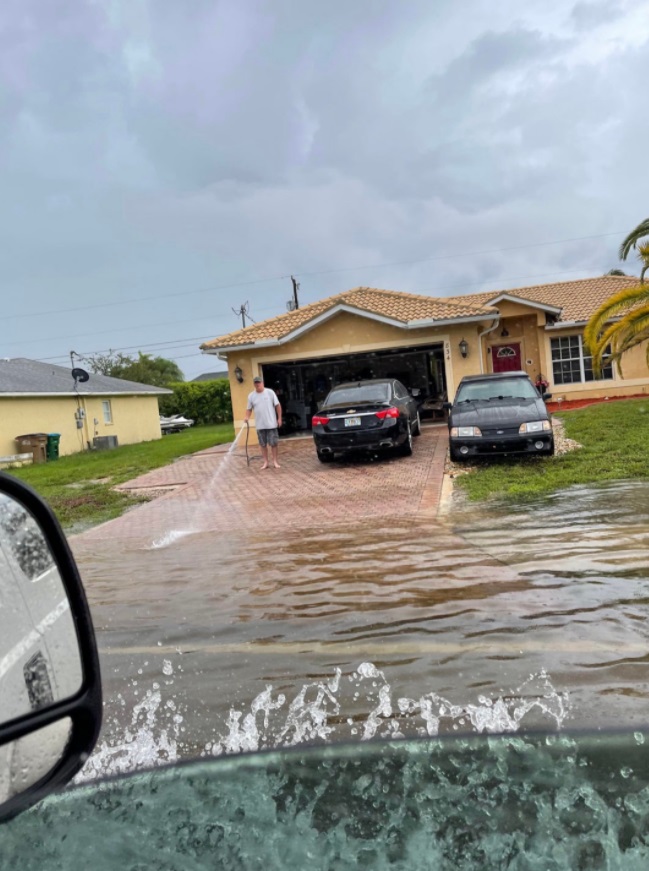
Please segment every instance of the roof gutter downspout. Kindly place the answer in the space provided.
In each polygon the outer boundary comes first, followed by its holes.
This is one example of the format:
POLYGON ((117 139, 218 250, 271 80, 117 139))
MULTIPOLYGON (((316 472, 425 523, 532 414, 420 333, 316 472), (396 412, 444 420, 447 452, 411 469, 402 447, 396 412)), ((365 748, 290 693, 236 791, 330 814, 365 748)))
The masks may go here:
POLYGON ((484 374, 484 366, 482 350, 482 337, 486 335, 491 332, 497 328, 500 322, 500 315, 498 315, 492 325, 479 334, 480 364, 480 374, 484 374))

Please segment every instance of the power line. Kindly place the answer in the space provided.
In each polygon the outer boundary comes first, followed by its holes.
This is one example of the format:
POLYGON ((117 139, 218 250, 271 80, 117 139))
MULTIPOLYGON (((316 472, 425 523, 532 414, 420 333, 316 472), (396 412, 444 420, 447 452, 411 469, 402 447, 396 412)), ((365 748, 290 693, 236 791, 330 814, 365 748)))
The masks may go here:
POLYGON ((545 242, 531 243, 526 245, 512 246, 494 249, 488 249, 444 255, 439 255, 434 257, 412 260, 400 261, 362 266, 346 267, 321 271, 294 273, 302 277, 306 277, 318 275, 324 275, 342 272, 376 268, 386 268, 391 266, 408 265, 451 259, 463 258, 487 254, 502 253, 517 250, 524 250, 530 248, 545 247, 564 243, 609 237, 622 234, 617 232, 570 238, 545 242))
MULTIPOLYGON (((173 347, 175 345, 181 346, 193 341, 206 341, 213 338, 213 334, 203 336, 149 343, 140 343, 135 345, 101 349, 84 352, 87 357, 96 354, 153 348, 173 347)), ((505 277, 499 280, 499 289, 503 289, 503 285, 510 282, 536 278, 546 278, 584 272, 580 270, 564 270, 557 272, 505 277)), ((464 289, 484 284, 484 280, 474 282, 464 282, 460 285, 447 285, 427 288, 427 292, 437 292, 445 290, 453 290, 464 289)), ((47 362, 60 359, 67 358, 67 353, 44 358, 37 358, 38 361, 47 362)), ((145 324, 141 326, 161 326, 172 325, 181 322, 174 321, 161 324, 145 324)), ((78 338, 88 334, 84 333, 79 336, 56 337, 56 341, 61 341, 71 338, 78 338)), ((260 312, 277 311, 276 306, 266 309, 262 309, 260 312)), ((106 332, 122 332, 123 330, 105 331, 106 332)), ((140 327, 128 327, 129 331, 140 327)), ((44 340, 40 339, 35 341, 41 342, 44 340)), ((14 344, 27 344, 23 342, 14 344)), ((249 320, 253 319, 248 314, 249 320)), ((214 315, 218 317, 223 315, 214 315)))
MULTIPOLYGON (((578 237, 573 237, 557 240, 491 249, 459 252, 454 254, 438 255, 434 257, 337 268, 305 272, 295 272, 295 276, 306 277, 355 271, 425 263, 490 254, 544 247, 578 241, 583 241, 622 235, 621 231, 578 237)), ((280 281, 293 276, 281 275, 240 282, 213 286, 191 291, 183 291, 166 294, 157 294, 152 296, 133 298, 70 308, 42 311, 31 311, 25 314, 3 315, 3 321, 69 313, 124 305, 128 303, 159 300, 182 296, 182 297, 267 283, 274 281, 280 281)))
POLYGON ((248 314, 248 303, 247 301, 239 307, 239 309, 232 308, 232 312, 237 316, 242 318, 242 328, 245 329, 246 325, 246 317, 248 314))
MULTIPOLYGON (((184 339, 172 339, 162 342, 154 342, 140 343, 136 345, 123 345, 117 348, 106 348, 90 351, 83 351, 86 357, 98 354, 118 353, 124 351, 144 350, 148 348, 162 350, 175 347, 182 347, 190 342, 206 342, 213 338, 212 334, 205 336, 190 336, 184 339)), ((581 273, 584 269, 569 269, 558 272, 548 272, 523 275, 513 275, 508 278, 502 278, 499 282, 499 290, 505 289, 504 285, 514 281, 520 281, 532 278, 552 278, 558 275, 571 275, 577 272, 581 273)), ((454 285, 446 285, 435 287, 428 287, 427 291, 453 290, 464 289, 484 284, 484 280, 471 282, 462 282, 462 286, 454 285)), ((51 357, 37 357, 38 362, 50 362, 67 359, 68 354, 59 354, 51 357)), ((164 324, 146 324, 142 326, 165 326, 176 323, 176 321, 168 321, 164 324)), ((77 338, 77 336, 62 336, 55 340, 60 341, 70 338, 77 338)), ((263 311, 278 311, 275 307, 260 310, 263 311)), ((26 344, 15 342, 12 344, 26 344)), ((422 291, 410 291, 416 293, 422 291)), ((122 332, 120 329, 114 332, 122 332)), ((135 326, 128 329, 135 329, 135 326)))
MULTIPOLYGON (((149 348, 162 350, 177 347, 180 349, 195 341, 206 341, 214 337, 208 334, 208 336, 190 337, 184 339, 153 343, 141 344, 116 348, 106 348, 83 352, 76 355, 85 358, 96 355, 122 352, 132 350, 142 350, 142 348, 149 348)), ((62 354, 56 355, 44 358, 36 358, 40 362, 49 362, 55 360, 62 359, 70 355, 62 354)))

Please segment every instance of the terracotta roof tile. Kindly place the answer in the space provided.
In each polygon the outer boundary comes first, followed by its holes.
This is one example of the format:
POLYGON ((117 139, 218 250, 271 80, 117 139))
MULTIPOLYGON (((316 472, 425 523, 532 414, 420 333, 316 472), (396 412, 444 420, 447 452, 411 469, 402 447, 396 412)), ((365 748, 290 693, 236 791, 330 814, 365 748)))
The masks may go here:
POLYGON ((626 287, 632 287, 638 284, 639 279, 632 276, 600 276, 600 277, 526 287, 505 289, 453 297, 456 302, 470 300, 484 304, 502 294, 508 294, 515 297, 562 308, 558 322, 575 323, 585 322, 606 299, 626 287))
POLYGON ((561 308, 558 322, 584 322, 610 296, 625 287, 631 287, 638 283, 638 279, 630 276, 603 276, 594 278, 440 298, 365 287, 359 287, 304 306, 295 311, 286 313, 204 343, 200 347, 205 350, 243 346, 260 342, 280 340, 337 305, 344 305, 365 312, 388 318, 405 325, 420 320, 444 320, 467 317, 488 316, 494 312, 488 301, 505 294, 561 308))
POLYGON ((388 318, 404 324, 420 320, 442 320, 483 315, 488 316, 490 309, 485 307, 481 302, 463 299, 459 302, 452 298, 440 298, 372 288, 359 287, 302 307, 295 311, 286 313, 207 342, 201 345, 202 350, 223 347, 243 346, 258 342, 281 339, 333 307, 343 305, 365 312, 388 318))

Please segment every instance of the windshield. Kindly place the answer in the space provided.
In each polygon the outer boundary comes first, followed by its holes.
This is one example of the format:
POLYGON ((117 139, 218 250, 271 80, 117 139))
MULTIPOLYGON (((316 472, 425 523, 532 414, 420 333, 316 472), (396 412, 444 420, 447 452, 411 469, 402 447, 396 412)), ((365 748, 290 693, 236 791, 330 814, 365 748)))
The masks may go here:
MULTIPOLYGON (((649 721, 649 321, 649 200, 641 168, 649 119, 638 101, 649 61, 646 3, 575 0, 571 3, 332 2, 93 0, 14 0, 2 6, 2 345, 0 357, 0 467, 31 485, 49 504, 68 536, 89 601, 101 658, 105 718, 99 742, 79 777, 90 780, 190 760, 214 761, 248 752, 388 740, 642 730, 649 721)), ((7 559, 36 597, 53 571, 21 519, 0 514, 0 526, 20 524, 7 559)), ((28 665, 0 639, 0 656, 22 680, 28 665)))
POLYGON ((361 385, 354 387, 343 387, 333 390, 326 399, 326 406, 343 405, 351 405, 357 403, 383 403, 389 401, 391 393, 389 384, 385 383, 370 385, 361 385))
POLYGON ((458 390, 455 401, 457 403, 472 401, 486 401, 503 398, 524 399, 539 399, 539 393, 529 380, 522 378, 503 378, 499 380, 470 382, 461 384, 458 390))

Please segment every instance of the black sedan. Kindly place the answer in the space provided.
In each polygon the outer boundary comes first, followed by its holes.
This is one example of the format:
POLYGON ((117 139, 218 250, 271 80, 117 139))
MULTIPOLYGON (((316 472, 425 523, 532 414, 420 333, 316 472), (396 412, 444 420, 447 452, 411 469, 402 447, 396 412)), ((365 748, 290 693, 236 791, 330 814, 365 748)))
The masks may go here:
POLYGON ((412 437, 420 434, 421 424, 416 400, 399 381, 392 379, 376 379, 340 384, 331 390, 318 412, 312 419, 312 430, 318 458, 323 462, 331 462, 337 454, 348 454, 354 452, 381 452, 387 450, 397 451, 404 455, 412 455, 412 437))
POLYGON ((455 461, 469 459, 476 456, 499 454, 524 454, 551 455, 555 452, 551 419, 544 402, 551 394, 546 394, 542 397, 527 374, 523 371, 465 377, 461 380, 453 403, 449 405, 449 438, 451 459, 455 461))

